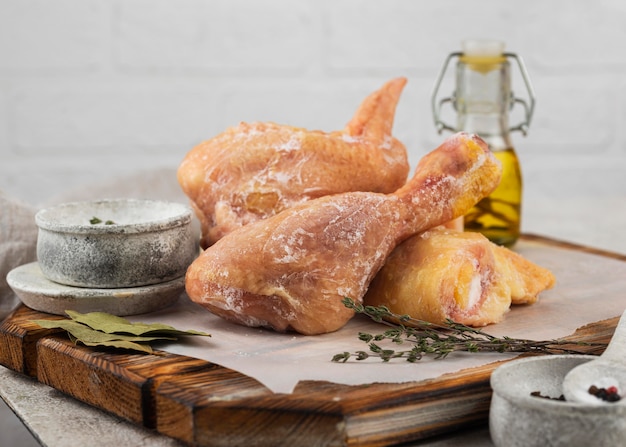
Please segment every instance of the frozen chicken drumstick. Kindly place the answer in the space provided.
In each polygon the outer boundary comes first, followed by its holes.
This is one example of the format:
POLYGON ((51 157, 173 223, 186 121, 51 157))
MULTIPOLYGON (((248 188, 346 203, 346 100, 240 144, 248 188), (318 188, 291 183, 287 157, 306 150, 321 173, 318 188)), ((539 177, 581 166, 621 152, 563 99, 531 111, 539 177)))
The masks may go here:
POLYGON ((345 296, 360 302, 370 282, 394 247, 409 236, 441 224, 463 214, 497 186, 501 173, 500 166, 480 137, 459 133, 448 138, 436 149, 422 158, 412 179, 394 193, 351 192, 318 198, 288 209, 272 217, 243 227, 229 234, 203 252, 188 269, 185 288, 191 299, 222 317, 244 325, 269 327, 279 331, 293 330, 303 334, 320 334, 334 331, 342 327, 354 314, 341 303, 345 296))

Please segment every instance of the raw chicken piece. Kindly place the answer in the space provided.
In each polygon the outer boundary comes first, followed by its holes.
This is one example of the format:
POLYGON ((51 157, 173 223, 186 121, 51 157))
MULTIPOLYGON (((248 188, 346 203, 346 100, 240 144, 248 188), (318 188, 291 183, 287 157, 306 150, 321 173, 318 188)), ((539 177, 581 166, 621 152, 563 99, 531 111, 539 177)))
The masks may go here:
POLYGON ((496 260, 496 264, 500 270, 510 290, 511 304, 534 304, 538 299, 539 293, 546 289, 550 289, 555 284, 556 279, 550 271, 533 263, 517 253, 507 248, 490 243, 493 249, 496 260))
POLYGON ((288 209, 272 217, 243 227, 229 234, 203 252, 191 265, 186 275, 186 290, 191 299, 218 315, 244 325, 270 327, 278 331, 293 330, 303 334, 318 334, 335 331, 343 326, 354 314, 341 303, 344 296, 361 301, 370 282, 395 246, 407 237, 462 215, 497 186, 501 173, 500 165, 480 138, 460 133, 450 137, 434 151, 422 158, 412 179, 403 187, 389 195, 370 192, 351 192, 318 198, 288 209))
POLYGON ((396 106, 406 82, 404 77, 387 82, 380 90, 366 98, 344 130, 327 133, 271 123, 242 123, 199 145, 189 152, 178 168, 178 180, 184 192, 190 199, 202 226, 202 246, 207 247, 229 232, 241 226, 273 215, 285 209, 313 198, 336 193, 354 191, 393 192, 406 182, 409 167, 406 150, 403 144, 391 136, 396 106))
POLYGON ((371 283, 368 291, 364 298, 364 304, 376 306, 384 305, 394 313, 440 324, 449 319, 466 325, 480 326, 500 322, 512 304, 534 303, 540 292, 553 286, 555 279, 550 271, 535 264, 509 249, 495 245, 480 233, 454 231, 439 227, 411 237, 395 248, 380 271, 371 283))

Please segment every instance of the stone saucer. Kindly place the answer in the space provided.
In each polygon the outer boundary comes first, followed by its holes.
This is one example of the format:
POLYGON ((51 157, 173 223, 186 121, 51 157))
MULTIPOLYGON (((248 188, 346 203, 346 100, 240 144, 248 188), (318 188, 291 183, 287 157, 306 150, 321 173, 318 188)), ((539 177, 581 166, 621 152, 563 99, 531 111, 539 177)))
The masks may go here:
POLYGON ((72 310, 83 313, 98 311, 105 312, 119 316, 135 315, 159 310, 175 302, 184 291, 184 276, 167 282, 146 286, 123 288, 108 288, 104 289, 76 287, 55 283, 44 276, 38 263, 34 262, 17 267, 10 271, 7 277, 7 282, 16 294, 25 305, 35 310, 53 314, 66 315, 65 310, 72 310))

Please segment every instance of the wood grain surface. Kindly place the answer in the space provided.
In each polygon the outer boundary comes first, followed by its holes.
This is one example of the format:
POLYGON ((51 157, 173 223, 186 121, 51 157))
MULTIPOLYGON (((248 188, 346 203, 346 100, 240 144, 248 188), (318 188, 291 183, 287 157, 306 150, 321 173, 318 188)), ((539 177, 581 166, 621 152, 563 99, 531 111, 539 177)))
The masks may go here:
MULTIPOLYGON (((131 354, 118 351, 95 349, 73 344, 62 331, 43 329, 30 321, 36 319, 57 319, 61 317, 42 313, 21 306, 0 324, 0 364, 37 380, 91 405, 191 445, 206 446, 292 446, 296 445, 347 446, 357 445, 376 446, 399 444, 474 425, 481 425, 487 422, 491 395, 489 380, 491 373, 501 362, 470 369, 428 380, 398 384, 373 384, 352 386, 313 381, 300 382, 292 394, 274 393, 255 380, 235 371, 201 360, 160 351, 158 355, 131 354)), ((568 338, 575 342, 608 343, 617 324, 617 317, 587 325, 568 338)), ((526 239, 606 256, 626 261, 626 257, 527 234, 526 239)), ((595 346, 584 349, 589 354, 601 354, 603 348, 595 346)))

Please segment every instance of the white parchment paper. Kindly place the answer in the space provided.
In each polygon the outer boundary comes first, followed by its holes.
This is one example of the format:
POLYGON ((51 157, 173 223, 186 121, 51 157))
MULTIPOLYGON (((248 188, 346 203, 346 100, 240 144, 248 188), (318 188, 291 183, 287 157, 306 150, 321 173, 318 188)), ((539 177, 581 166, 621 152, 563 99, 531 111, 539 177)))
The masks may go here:
MULTIPOLYGON (((211 338, 194 338, 184 343, 169 344, 162 347, 169 352, 199 358, 236 370, 257 380, 276 393, 290 393, 299 381, 319 380, 342 384, 355 385, 379 382, 399 383, 422 380, 513 357, 513 354, 453 354, 443 360, 424 359, 414 364, 401 360, 384 363, 376 359, 366 360, 367 364, 354 360, 347 363, 335 363, 331 361, 334 354, 345 351, 366 350, 367 345, 356 338, 359 331, 381 333, 384 327, 365 318, 356 317, 337 333, 314 336, 275 333, 267 330, 243 327, 225 321, 209 313, 183 295, 176 304, 158 312, 129 318, 135 321, 167 323, 181 329, 203 330, 212 334, 211 338)), ((520 241, 515 249, 531 260, 552 270, 557 279, 557 286, 541 295, 538 303, 530 306, 514 306, 508 314, 504 322, 484 328, 490 334, 541 340, 554 339, 572 334, 576 329, 586 324, 621 315, 626 307, 626 262, 605 257, 528 241, 520 241)))
MULTIPOLYGON (((318 380, 350 385, 384 382, 397 383, 422 380, 512 357, 512 354, 452 354, 444 360, 423 359, 415 365, 401 360, 385 363, 373 359, 364 364, 355 360, 344 364, 331 362, 333 355, 345 351, 366 350, 367 346, 356 338, 359 331, 380 332, 385 328, 365 318, 355 318, 337 333, 309 337, 238 326, 222 320, 190 301, 184 294, 176 304, 158 312, 132 317, 132 321, 161 322, 183 329, 196 329, 212 333, 212 338, 192 337, 187 342, 170 344, 160 347, 170 352, 203 359, 236 370, 257 380, 275 392, 290 393, 299 381, 318 380)), ((576 329, 586 324, 621 315, 626 307, 626 262, 583 252, 521 240, 514 249, 531 260, 553 271, 557 279, 556 287, 541 294, 538 304, 513 307, 504 322, 484 328, 490 334, 541 340, 557 338, 572 334, 576 329)), ((0 317, 19 303, 4 281, 4 276, 12 268, 34 259, 36 236, 33 207, 18 203, 0 195, 4 211, 0 218, 0 317)), ((176 183, 173 169, 136 173, 129 177, 71 192, 53 201, 58 202, 108 197, 126 197, 149 198, 186 202, 176 183)))

